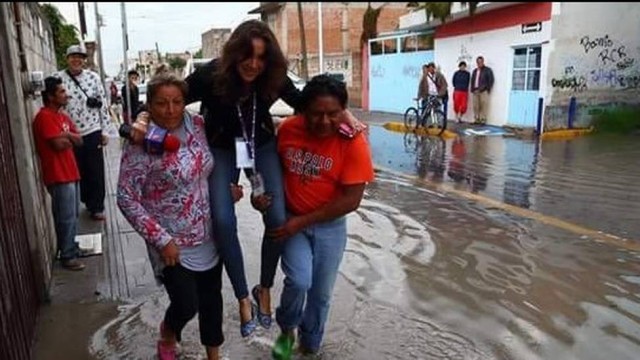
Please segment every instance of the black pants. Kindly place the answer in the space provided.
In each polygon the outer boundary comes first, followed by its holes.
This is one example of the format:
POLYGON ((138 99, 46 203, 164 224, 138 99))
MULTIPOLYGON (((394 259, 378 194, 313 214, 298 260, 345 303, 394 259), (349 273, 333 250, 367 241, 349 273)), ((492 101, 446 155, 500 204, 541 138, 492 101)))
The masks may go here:
POLYGON ((218 265, 209 270, 201 272, 191 271, 179 265, 163 269, 163 282, 170 298, 170 305, 165 314, 164 324, 176 334, 177 341, 181 341, 181 332, 186 324, 198 313, 201 344, 206 346, 215 347, 220 346, 224 341, 222 327, 223 305, 221 290, 222 261, 218 265))
POLYGON ((80 183, 80 201, 85 204, 89 212, 92 214, 104 212, 105 188, 105 177, 103 151, 101 145, 101 131, 97 131, 83 136, 83 145, 75 149, 76 158, 81 178, 80 183))

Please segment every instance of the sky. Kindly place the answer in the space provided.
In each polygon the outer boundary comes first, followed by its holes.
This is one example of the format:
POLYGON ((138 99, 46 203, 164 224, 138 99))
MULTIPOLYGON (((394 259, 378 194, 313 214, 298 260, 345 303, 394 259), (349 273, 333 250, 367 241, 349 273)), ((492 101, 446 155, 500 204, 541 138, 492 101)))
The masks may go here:
MULTIPOLYGON (((137 2, 135 3, 125 3, 129 41, 128 59, 138 58, 138 51, 155 49, 157 41, 160 53, 189 51, 193 53, 201 47, 201 34, 212 28, 234 28, 243 21, 258 16, 246 14, 251 10, 259 6, 259 2, 232 3, 217 3, 137 2)), ((124 57, 122 30, 121 3, 98 3, 98 8, 105 26, 101 28, 102 49, 104 53, 104 65, 107 76, 116 76, 124 57)), ((55 5, 68 23, 80 28, 77 2, 50 2, 55 5)), ((85 15, 87 30, 86 40, 96 40, 96 20, 94 2, 85 2, 85 15)))

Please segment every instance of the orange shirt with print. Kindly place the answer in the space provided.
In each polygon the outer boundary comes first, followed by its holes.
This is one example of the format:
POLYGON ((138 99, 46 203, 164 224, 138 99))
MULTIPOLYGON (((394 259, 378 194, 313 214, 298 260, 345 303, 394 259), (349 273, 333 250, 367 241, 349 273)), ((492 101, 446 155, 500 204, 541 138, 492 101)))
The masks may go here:
POLYGON ((343 186, 360 184, 369 182, 374 179, 374 174, 369 145, 365 136, 361 133, 351 139, 339 134, 323 138, 315 137, 308 133, 303 116, 294 116, 286 120, 280 127, 278 133, 278 152, 284 168, 284 184, 287 209, 297 215, 307 214, 332 201, 341 195, 343 186))

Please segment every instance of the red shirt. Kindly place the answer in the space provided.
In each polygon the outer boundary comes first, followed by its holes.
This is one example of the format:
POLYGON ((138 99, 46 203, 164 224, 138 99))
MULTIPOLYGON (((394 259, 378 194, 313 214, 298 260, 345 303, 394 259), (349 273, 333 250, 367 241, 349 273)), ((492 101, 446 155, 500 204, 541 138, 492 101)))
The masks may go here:
POLYGON ((284 166, 284 184, 287 209, 297 215, 307 214, 332 201, 341 195, 344 186, 366 183, 374 179, 373 166, 369 146, 365 136, 361 133, 351 140, 339 134, 323 138, 314 137, 306 130, 303 116, 297 116, 287 119, 280 127, 278 133, 278 152, 284 166))
POLYGON ((68 116, 43 106, 36 116, 32 125, 36 147, 40 160, 43 181, 47 186, 62 183, 66 183, 78 181, 80 177, 74 153, 72 148, 57 151, 50 145, 49 140, 57 137, 66 131, 78 134, 75 126, 68 116))

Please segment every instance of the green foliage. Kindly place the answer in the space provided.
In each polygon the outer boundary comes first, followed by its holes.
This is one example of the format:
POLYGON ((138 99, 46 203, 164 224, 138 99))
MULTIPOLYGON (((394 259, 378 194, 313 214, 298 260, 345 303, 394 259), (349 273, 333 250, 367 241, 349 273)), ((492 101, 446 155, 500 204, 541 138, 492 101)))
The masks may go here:
POLYGON ((203 58, 203 53, 202 49, 197 50, 193 56, 193 58, 199 59, 203 58))
POLYGON ((51 26, 56 57, 57 68, 60 70, 67 67, 66 58, 66 50, 69 46, 81 43, 80 42, 78 36, 78 30, 74 25, 65 23, 66 21, 59 11, 58 8, 50 4, 40 4, 39 7, 42 14, 48 21, 51 26))
POLYGON ((601 133, 609 133, 628 134, 640 131, 640 108, 634 107, 619 107, 611 110, 607 110, 598 115, 593 122, 596 132, 601 133))
POLYGON ((178 57, 169 57, 167 61, 170 67, 175 70, 182 69, 186 66, 186 62, 187 61, 182 58, 178 57))
MULTIPOLYGON (((437 19, 444 23, 450 18, 451 14, 452 2, 411 2, 406 5, 410 8, 421 9, 425 10, 426 14, 427 22, 431 21, 431 19, 437 19)), ((474 15, 478 6, 479 2, 460 2, 463 8, 468 8, 469 16, 474 15)))

